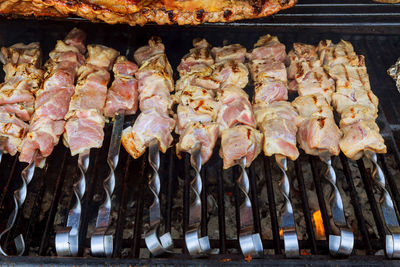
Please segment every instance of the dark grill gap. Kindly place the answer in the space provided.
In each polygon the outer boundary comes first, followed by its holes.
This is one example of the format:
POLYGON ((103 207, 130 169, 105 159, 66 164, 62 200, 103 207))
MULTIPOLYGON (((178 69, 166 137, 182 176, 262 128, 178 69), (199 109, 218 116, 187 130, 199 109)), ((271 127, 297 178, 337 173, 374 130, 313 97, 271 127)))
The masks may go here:
MULTIPOLYGON (((47 170, 38 171, 28 189, 28 198, 17 221, 15 230, 7 238, 10 242, 16 234, 23 233, 28 247, 24 257, 0 258, 5 263, 18 263, 97 264, 106 262, 110 264, 125 263, 146 264, 150 263, 171 264, 218 264, 219 260, 228 259, 237 262, 242 260, 236 234, 232 238, 228 231, 232 228, 229 218, 232 214, 227 209, 226 199, 237 199, 237 189, 234 183, 238 173, 235 169, 223 171, 217 147, 212 158, 203 168, 202 175, 204 184, 201 234, 217 231, 216 238, 211 239, 211 246, 218 251, 202 259, 192 259, 186 251, 183 232, 187 229, 189 202, 189 185, 192 175, 188 154, 178 160, 172 147, 163 157, 160 172, 163 180, 161 194, 165 229, 169 230, 178 229, 174 237, 175 250, 173 254, 165 255, 159 259, 148 258, 143 237, 150 199, 147 183, 149 168, 146 155, 135 161, 122 149, 117 170, 117 182, 113 200, 113 212, 114 254, 110 260, 89 257, 90 236, 99 204, 104 196, 102 183, 108 172, 105 162, 112 125, 107 125, 103 149, 93 151, 85 199, 83 204, 82 233, 82 249, 79 257, 68 259, 47 257, 55 255, 54 240, 54 231, 65 219, 72 193, 72 184, 76 176, 76 158, 71 158, 67 149, 60 144, 49 159, 47 170), (218 217, 216 225, 207 224, 212 216, 218 217), (217 206, 213 215, 209 211, 216 202, 217 206), (209 202, 210 194, 215 199, 215 203, 209 202), (32 258, 36 254, 44 257, 32 258)), ((290 50, 292 42, 301 41, 316 44, 320 39, 350 40, 359 54, 365 54, 372 87, 381 102, 378 122, 388 147, 388 155, 378 156, 397 210, 400 204, 399 184, 400 162, 399 146, 400 142, 400 97, 395 90, 393 81, 386 74, 386 70, 397 58, 400 45, 400 25, 397 19, 400 15, 400 7, 374 4, 368 1, 349 1, 344 4, 339 1, 332 1, 331 9, 316 1, 301 1, 297 7, 263 20, 239 22, 230 25, 220 24, 195 27, 160 26, 131 27, 120 25, 93 24, 80 21, 78 25, 88 33, 88 43, 101 43, 118 49, 123 55, 129 47, 130 57, 135 49, 144 44, 151 35, 158 35, 163 38, 169 58, 175 70, 180 58, 190 49, 192 38, 205 37, 214 45, 222 45, 223 39, 233 43, 239 42, 250 49, 258 37, 266 33, 276 34, 290 50), (352 26, 330 26, 330 23, 338 22, 339 18, 334 14, 335 10, 348 13, 341 22, 356 24, 352 26), (310 26, 306 19, 315 19, 315 25, 310 26), (375 24, 368 25, 370 19, 377 19, 375 24), (385 25, 390 23, 395 26, 389 28, 385 25), (388 12, 393 14, 385 16, 380 15, 388 12), (374 33, 365 36, 359 33, 374 33)), ((277 188, 277 178, 273 171, 276 167, 272 160, 261 155, 249 169, 250 185, 254 211, 255 230, 265 234, 266 228, 261 211, 264 207, 270 217, 271 238, 263 239, 265 256, 252 262, 267 264, 308 264, 339 263, 328 255, 328 240, 317 240, 312 218, 312 207, 317 205, 321 211, 327 237, 330 231, 326 198, 323 190, 327 185, 321 176, 324 166, 317 158, 303 155, 292 165, 288 176, 292 184, 291 198, 299 198, 300 205, 293 208, 305 219, 303 227, 307 238, 299 241, 300 249, 309 251, 312 256, 303 256, 298 260, 283 260, 283 243, 279 236, 280 222, 280 205, 277 188), (318 204, 313 203, 307 183, 312 183, 318 204), (265 186, 268 197, 261 199, 261 192, 265 186), (298 191, 293 190, 295 182, 298 191)), ((339 264, 380 264, 385 258, 374 254, 383 248, 384 228, 377 198, 372 183, 369 166, 361 160, 356 163, 357 169, 353 171, 355 163, 348 160, 342 154, 334 160, 336 169, 341 168, 344 174, 338 177, 349 189, 345 192, 350 196, 359 234, 356 238, 355 250, 365 252, 363 256, 352 255, 346 260, 341 260, 339 264), (367 214, 360 202, 361 196, 356 187, 362 187, 366 194, 373 217, 371 226, 366 219, 367 214), (354 184, 356 174, 362 178, 360 184, 354 184), (378 237, 368 231, 374 226, 377 230, 378 237)), ((10 45, 17 42, 40 41, 45 55, 53 48, 56 40, 61 38, 77 23, 69 22, 16 20, 12 21, 0 20, 0 45, 10 45)), ((0 167, 1 204, 0 217, 0 227, 4 228, 11 206, 12 191, 20 185, 19 175, 24 166, 13 157, 6 155, 0 167)), ((238 220, 233 219, 234 227, 238 226, 238 220)), ((399 261, 387 261, 386 264, 395 264, 399 261)))

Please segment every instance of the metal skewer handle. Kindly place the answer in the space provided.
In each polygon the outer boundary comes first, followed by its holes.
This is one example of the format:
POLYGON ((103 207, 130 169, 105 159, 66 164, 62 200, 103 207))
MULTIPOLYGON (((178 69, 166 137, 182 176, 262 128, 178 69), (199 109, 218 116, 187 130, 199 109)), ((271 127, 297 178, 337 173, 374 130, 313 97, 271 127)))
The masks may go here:
POLYGON ((185 235, 186 246, 188 251, 191 255, 196 255, 208 252, 211 248, 208 236, 201 237, 200 229, 201 221, 201 199, 200 195, 202 191, 202 181, 200 173, 201 168, 202 164, 201 157, 201 143, 197 143, 191 150, 191 156, 190 160, 192 168, 195 170, 195 176, 191 182, 191 191, 193 191, 195 195, 195 199, 191 204, 189 214, 189 222, 188 229, 185 235))
POLYGON ((294 258, 299 257, 299 247, 297 235, 294 218, 293 209, 289 196, 290 192, 290 185, 288 177, 286 172, 287 170, 287 158, 276 154, 275 158, 278 165, 282 172, 282 176, 281 180, 279 184, 281 192, 284 198, 284 205, 282 206, 281 213, 282 226, 284 242, 285 252, 286 257, 290 258, 294 258))
POLYGON ((354 236, 352 232, 347 225, 346 220, 344 215, 343 204, 339 189, 336 184, 336 175, 335 171, 332 166, 331 162, 331 158, 329 152, 326 152, 320 155, 320 159, 327 165, 327 169, 325 175, 325 177, 331 185, 332 189, 329 200, 330 205, 332 213, 332 218, 335 225, 338 229, 338 233, 334 234, 332 232, 329 236, 329 249, 332 256, 347 256, 351 254, 353 249, 354 243, 354 236))
MULTIPOLYGON (((18 215, 19 209, 23 204, 26 198, 27 194, 27 186, 31 181, 34 175, 35 168, 36 162, 35 160, 38 152, 36 150, 31 162, 29 164, 21 173, 22 183, 21 187, 14 191, 13 199, 14 201, 14 209, 10 215, 7 224, 6 228, 0 235, 0 242, 4 236, 12 229, 14 225, 18 215)), ((14 240, 14 244, 16 249, 16 253, 18 256, 22 256, 25 250, 25 243, 22 234, 19 234, 14 240)), ((0 244, 0 250, 1 254, 5 256, 10 256, 6 252, 0 244)))
POLYGON ((81 201, 85 193, 86 185, 86 180, 85 175, 87 171, 89 165, 89 161, 90 149, 89 151, 79 154, 78 162, 78 166, 80 171, 80 177, 78 181, 74 184, 73 189, 75 197, 75 203, 73 208, 69 212, 66 227, 56 232, 55 242, 57 254, 60 256, 77 256, 79 249, 79 234, 81 219, 81 201))
POLYGON ((110 145, 108 153, 107 162, 109 166, 110 172, 108 176, 104 181, 103 186, 106 194, 106 198, 102 205, 99 208, 96 224, 96 228, 91 238, 91 251, 93 255, 98 256, 110 256, 113 252, 113 235, 106 235, 109 225, 110 221, 111 205, 111 199, 115 186, 115 170, 117 166, 119 158, 120 146, 124 120, 124 115, 116 115, 115 120, 113 126, 110 145))
POLYGON ((246 158, 242 157, 238 162, 241 169, 241 174, 237 180, 237 184, 241 191, 244 196, 244 202, 240 206, 240 228, 239 241, 242 253, 245 256, 251 255, 254 256, 261 256, 263 252, 263 247, 260 235, 259 233, 253 233, 254 224, 253 219, 252 203, 249 197, 249 179, 245 168, 246 166, 246 158))
POLYGON ((160 185, 161 187, 160 177, 158 171, 160 163, 159 144, 157 139, 153 139, 150 144, 149 149, 149 153, 148 160, 153 170, 153 173, 149 181, 149 187, 154 196, 154 200, 152 204, 149 209, 150 215, 150 227, 149 231, 145 235, 145 242, 147 247, 151 253, 155 256, 157 256, 170 251, 173 247, 173 243, 172 238, 169 232, 166 233, 159 237, 159 227, 161 222, 160 199, 159 201, 160 185))
POLYGON ((384 219, 386 226, 385 250, 387 258, 400 258, 400 228, 398 220, 394 209, 394 205, 390 195, 386 188, 386 183, 384 174, 377 161, 377 156, 375 152, 369 151, 364 151, 365 156, 373 163, 374 167, 372 174, 376 187, 381 193, 380 203, 381 209, 384 219))

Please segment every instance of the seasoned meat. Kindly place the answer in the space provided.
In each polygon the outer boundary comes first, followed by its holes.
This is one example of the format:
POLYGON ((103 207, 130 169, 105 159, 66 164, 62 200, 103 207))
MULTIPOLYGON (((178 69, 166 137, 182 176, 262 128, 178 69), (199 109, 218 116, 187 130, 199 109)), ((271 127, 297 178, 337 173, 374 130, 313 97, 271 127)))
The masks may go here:
POLYGON ((187 0, 183 1, 173 0, 152 0, 148 1, 138 0, 80 0, 64 1, 60 0, 34 1, 26 1, 20 0, 12 1, 8 0, 0 3, 0 13, 10 15, 64 17, 75 15, 94 21, 101 20, 111 24, 120 23, 126 23, 132 25, 142 25, 150 22, 154 22, 158 24, 198 24, 206 22, 227 22, 242 19, 247 19, 264 17, 275 13, 283 9, 289 8, 295 5, 296 0, 288 0, 284 1, 280 0, 259 1, 249 0, 221 0, 217 1, 203 0, 187 0))

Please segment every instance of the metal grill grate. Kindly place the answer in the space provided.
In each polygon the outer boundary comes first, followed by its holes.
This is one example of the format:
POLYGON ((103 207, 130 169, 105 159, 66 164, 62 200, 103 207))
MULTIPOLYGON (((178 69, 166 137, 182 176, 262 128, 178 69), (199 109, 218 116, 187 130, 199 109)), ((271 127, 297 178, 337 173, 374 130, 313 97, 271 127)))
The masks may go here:
MULTIPOLYGON (((210 241, 214 253, 203 259, 192 259, 186 250, 183 235, 187 228, 190 199, 188 195, 191 172, 188 156, 178 161, 173 148, 161 157, 160 173, 162 177, 161 200, 166 231, 175 230, 174 239, 175 251, 159 259, 149 258, 143 237, 148 205, 151 201, 147 186, 148 165, 145 157, 134 161, 122 148, 117 172, 117 181, 113 201, 113 217, 112 230, 115 240, 113 257, 107 260, 89 257, 90 233, 93 229, 98 207, 103 199, 102 183, 108 172, 106 158, 112 125, 107 125, 103 148, 93 151, 91 167, 88 172, 87 189, 83 204, 82 232, 80 257, 66 259, 47 257, 55 255, 54 234, 56 227, 64 224, 72 197, 72 184, 76 176, 76 158, 69 157, 69 151, 60 143, 48 160, 48 168, 37 172, 29 188, 28 198, 17 221, 15 231, 9 234, 9 240, 20 232, 25 236, 27 251, 24 257, 0 258, 5 263, 52 263, 69 265, 74 264, 127 263, 144 264, 152 263, 169 264, 215 264, 228 260, 240 264, 243 259, 240 253, 237 237, 238 213, 238 192, 234 182, 236 170, 223 171, 217 147, 212 158, 203 169, 203 181, 205 188, 201 196, 204 204, 202 215, 203 222, 214 220, 216 224, 202 224, 202 234, 214 233, 210 241), (44 257, 31 257, 37 255, 44 257)), ((260 36, 266 33, 276 34, 289 50, 293 42, 317 43, 320 39, 331 39, 336 42, 342 38, 352 42, 358 54, 365 54, 372 88, 381 101, 378 122, 388 147, 388 155, 378 157, 383 168, 398 214, 400 202, 399 186, 396 182, 400 177, 400 97, 391 78, 386 75, 386 70, 397 58, 400 45, 400 35, 359 35, 356 28, 347 27, 344 34, 332 32, 327 28, 302 29, 301 34, 294 28, 261 27, 257 22, 247 27, 241 22, 234 25, 239 27, 224 25, 197 27, 156 26, 132 27, 121 25, 106 25, 81 22, 77 25, 88 33, 88 43, 101 43, 125 52, 129 47, 131 57, 134 50, 145 43, 151 35, 159 35, 166 45, 167 54, 174 69, 182 57, 190 48, 192 39, 196 37, 205 37, 214 45, 222 45, 224 39, 231 43, 241 43, 249 49, 260 36)), ((276 189, 279 176, 268 158, 260 156, 250 168, 249 173, 254 212, 255 230, 262 233, 265 252, 263 259, 252 260, 256 264, 309 264, 311 259, 314 264, 339 264, 329 254, 327 239, 317 238, 312 213, 313 207, 318 206, 321 211, 326 237, 330 234, 329 213, 324 194, 325 183, 321 179, 323 164, 316 158, 302 154, 299 159, 290 166, 290 177, 295 189, 291 196, 298 199, 299 205, 295 207, 295 216, 299 218, 297 226, 305 229, 305 237, 298 243, 304 255, 298 260, 283 260, 283 242, 279 237, 279 197, 276 189), (260 198, 267 193, 267 199, 260 198), (269 238, 265 233, 270 230, 269 238), (270 228, 266 230, 266 222, 270 228), (305 189, 311 186, 313 190, 305 189)), ((334 166, 338 172, 338 179, 350 201, 349 216, 354 216, 357 222, 355 246, 356 255, 339 262, 344 265, 368 264, 372 265, 382 263, 384 256, 374 255, 384 247, 384 227, 368 166, 363 161, 351 162, 342 155, 334 159, 334 166), (367 199, 365 206, 361 204, 361 191, 365 191, 367 199), (373 219, 366 220, 369 210, 373 219), (356 176, 361 178, 355 185, 356 176)), ((45 55, 53 48, 57 39, 61 39, 76 23, 20 20, 9 21, 1 20, 0 25, 0 45, 10 45, 17 42, 40 41, 45 55)), ((0 166, 0 227, 4 228, 10 210, 12 191, 18 187, 20 182, 19 175, 24 165, 6 154, 0 166)), ((302 1, 292 13, 320 7, 316 1, 302 1)), ((378 9, 384 6, 363 1, 360 7, 370 6, 378 9)), ((287 12, 270 19, 294 17, 287 12)), ((400 33, 399 25, 388 32, 394 30, 400 33)), ((400 8, 396 5, 392 12, 400 8)), ((396 264, 395 260, 386 263, 396 264)))

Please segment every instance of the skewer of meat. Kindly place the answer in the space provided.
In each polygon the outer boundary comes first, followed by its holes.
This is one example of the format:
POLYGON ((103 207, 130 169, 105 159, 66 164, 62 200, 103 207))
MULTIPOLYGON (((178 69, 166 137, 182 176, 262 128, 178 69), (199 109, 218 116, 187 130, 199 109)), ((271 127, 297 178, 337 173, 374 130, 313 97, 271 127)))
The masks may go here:
POLYGON ((299 248, 292 206, 290 200, 290 185, 287 173, 287 159, 296 160, 299 155, 296 145, 297 120, 298 114, 289 102, 286 101, 288 97, 287 81, 287 74, 284 62, 286 58, 286 48, 275 36, 266 35, 261 37, 255 45, 254 49, 247 55, 250 61, 249 66, 255 86, 253 100, 253 108, 257 125, 264 135, 263 146, 265 156, 275 156, 276 161, 282 173, 282 178, 280 182, 280 190, 284 198, 284 203, 281 210, 281 218, 285 250, 286 257, 299 257, 299 248))
POLYGON ((330 184, 332 188, 330 199, 330 204, 332 212, 332 232, 329 236, 329 247, 331 255, 336 256, 343 255, 347 256, 351 254, 354 244, 354 236, 350 228, 347 224, 343 209, 343 205, 339 189, 336 183, 336 175, 331 163, 331 157, 336 156, 340 153, 339 142, 342 134, 335 122, 332 110, 330 104, 335 87, 334 82, 325 72, 319 59, 316 47, 307 44, 295 43, 289 54, 290 65, 288 69, 292 87, 291 90, 296 89, 300 96, 293 101, 293 105, 299 113, 301 118, 298 131, 297 138, 301 148, 308 154, 318 156, 327 166, 325 177, 330 184))
POLYGON ((373 164, 372 176, 375 181, 376 189, 381 192, 381 207, 387 228, 385 250, 387 258, 400 258, 400 249, 398 245, 400 239, 399 222, 397 219, 392 200, 385 186, 386 182, 384 174, 377 161, 377 157, 376 153, 386 153, 386 148, 383 138, 379 132, 379 128, 375 122, 378 110, 378 99, 373 93, 370 86, 368 74, 366 69, 364 56, 356 54, 351 43, 342 40, 338 44, 334 44, 329 40, 322 40, 318 46, 318 51, 321 61, 329 75, 336 81, 336 87, 332 97, 332 104, 340 116, 340 128, 344 134, 339 143, 340 148, 347 157, 353 160, 357 160, 364 156, 370 160, 373 164))
MULTIPOLYGON (((80 30, 75 28, 66 37, 63 41, 58 41, 56 47, 50 54, 50 58, 45 65, 46 72, 44 76, 44 81, 39 88, 39 83, 32 83, 35 85, 36 97, 34 104, 35 111, 31 117, 28 132, 21 143, 19 161, 29 163, 27 167, 22 171, 21 176, 23 183, 21 187, 14 192, 14 200, 15 206, 14 210, 10 216, 6 229, 0 236, 1 237, 13 227, 20 207, 24 203, 27 192, 27 186, 33 178, 35 166, 43 167, 45 158, 50 155, 54 147, 58 142, 58 138, 62 134, 64 122, 62 113, 68 105, 70 96, 73 91, 75 77, 77 68, 82 64, 84 57, 82 54, 85 50, 84 42, 85 38, 85 34, 80 30)), ((23 236, 19 235, 14 241, 17 249, 17 255, 23 255, 25 248, 23 236)), ((32 114, 32 109, 28 109, 28 114, 32 114)), ((22 85, 26 80, 20 80, 22 85)), ((24 73, 30 73, 23 70, 21 71, 24 73)))
POLYGON ((212 53, 215 58, 216 63, 213 67, 213 78, 220 82, 220 88, 217 93, 217 99, 220 104, 220 108, 217 120, 220 126, 221 146, 219 154, 223 159, 224 164, 222 168, 227 169, 236 165, 240 165, 241 173, 237 180, 237 184, 244 196, 244 201, 240 206, 240 225, 239 242, 243 255, 261 256, 263 252, 263 247, 260 235, 259 233, 253 233, 253 228, 254 224, 253 219, 252 203, 249 197, 249 178, 246 170, 261 151, 262 134, 257 130, 252 107, 247 94, 243 89, 248 84, 248 70, 244 62, 246 53, 246 49, 238 44, 235 44, 222 47, 216 47, 212 49, 212 53))
POLYGON ((35 93, 40 87, 43 81, 44 72, 41 68, 41 61, 42 57, 39 43, 34 43, 26 44, 18 43, 7 48, 3 47, 1 50, 0 55, 4 65, 3 69, 5 73, 5 79, 4 83, 0 85, 0 137, 2 137, 0 144, 0 163, 3 152, 8 153, 13 156, 17 153, 30 124, 28 124, 34 110, 35 93))
POLYGON ((67 223, 66 227, 57 231, 55 240, 56 250, 58 255, 67 256, 77 256, 79 249, 79 241, 81 206, 81 201, 85 193, 86 183, 85 175, 89 165, 90 148, 100 148, 103 142, 104 136, 103 128, 105 123, 104 113, 104 109, 110 77, 109 71, 112 67, 119 53, 115 49, 100 45, 88 45, 88 56, 85 63, 78 70, 78 80, 65 117, 65 131, 63 137, 63 142, 70 150, 72 156, 79 154, 78 162, 78 166, 80 173, 79 180, 74 184, 73 189, 75 197, 75 203, 73 208, 69 211, 67 223))
MULTIPOLYGON (((41 68, 41 51, 39 43, 31 43, 27 45, 19 43, 6 48, 2 47, 0 55, 4 64, 3 68, 5 72, 5 80, 0 89, 0 151, 0 163, 3 153, 8 153, 13 156, 16 154, 29 127, 28 123, 33 112, 34 108, 35 93, 42 84, 44 72, 41 68)), ((0 240, 13 226, 18 213, 18 209, 24 202, 26 195, 23 190, 26 190, 25 184, 29 183, 33 176, 33 168, 31 166, 29 174, 25 172, 22 174, 23 186, 17 190, 18 199, 14 194, 15 212, 11 214, 5 230, 0 235, 0 240)), ((23 238, 20 234, 15 241, 15 245, 17 249, 17 253, 22 255, 25 249, 23 243, 23 238)), ((0 251, 4 256, 8 256, 8 253, 0 245, 0 251)))
POLYGON ((190 254, 193 255, 209 252, 210 248, 209 239, 207 235, 202 237, 200 232, 202 203, 200 196, 203 185, 200 172, 202 167, 210 158, 213 152, 213 149, 218 138, 219 127, 216 121, 219 108, 218 102, 215 99, 215 90, 219 88, 219 82, 212 78, 214 60, 211 54, 211 47, 205 39, 195 39, 193 42, 194 48, 192 48, 188 54, 183 57, 178 67, 180 78, 176 84, 175 100, 178 104, 177 109, 177 123, 175 131, 180 135, 179 141, 176 146, 176 151, 179 158, 182 152, 190 153, 190 160, 192 168, 195 170, 195 176, 191 181, 191 190, 194 194, 195 198, 190 206, 189 215, 189 222, 188 229, 185 233, 186 246, 190 254))
POLYGON ((136 113, 138 96, 138 83, 135 74, 139 67, 134 63, 128 60, 123 56, 119 56, 116 61, 113 68, 114 76, 114 80, 107 94, 104 110, 104 115, 114 120, 107 160, 109 166, 110 172, 106 179, 104 180, 103 185, 106 194, 106 198, 102 205, 100 205, 97 218, 95 230, 91 237, 91 251, 93 255, 100 256, 110 256, 113 252, 113 235, 107 235, 107 231, 110 223, 111 203, 111 199, 115 185, 115 170, 118 163, 121 139, 125 115, 131 115, 136 113))
POLYGON ((121 141, 125 148, 135 159, 139 157, 145 152, 147 147, 149 147, 149 154, 148 161, 153 170, 153 174, 149 182, 149 187, 154 196, 154 201, 150 208, 150 230, 146 232, 145 237, 146 245, 153 255, 159 255, 170 250, 173 246, 172 239, 170 233, 168 232, 159 237, 158 230, 161 220, 161 216, 159 200, 160 184, 160 177, 158 173, 159 163, 159 149, 163 154, 171 146, 173 139, 171 133, 175 126, 175 120, 170 117, 173 100, 170 94, 174 89, 174 84, 172 76, 172 69, 165 54, 165 48, 160 38, 154 37, 149 40, 149 44, 138 49, 134 54, 135 61, 139 64, 140 68, 136 73, 136 77, 138 81, 139 105, 141 112, 133 125, 123 130, 121 141))

